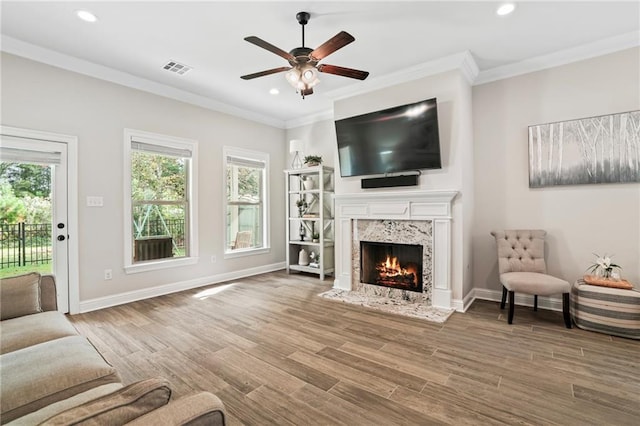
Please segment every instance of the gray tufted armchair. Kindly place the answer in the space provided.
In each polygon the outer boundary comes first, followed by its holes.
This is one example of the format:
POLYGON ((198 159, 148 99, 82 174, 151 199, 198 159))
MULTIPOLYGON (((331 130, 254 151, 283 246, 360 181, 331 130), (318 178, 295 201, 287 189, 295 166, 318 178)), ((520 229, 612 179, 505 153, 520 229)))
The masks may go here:
POLYGON ((534 311, 537 311, 538 295, 547 296, 562 293, 563 297, 563 314, 566 327, 571 329, 571 321, 569 309, 570 297, 570 284, 566 281, 546 274, 546 266, 544 258, 544 238, 547 232, 543 230, 507 230, 491 232, 497 243, 500 280, 503 288, 500 308, 504 310, 507 292, 509 296, 508 324, 512 324, 514 311, 514 296, 515 292, 534 295, 534 311))

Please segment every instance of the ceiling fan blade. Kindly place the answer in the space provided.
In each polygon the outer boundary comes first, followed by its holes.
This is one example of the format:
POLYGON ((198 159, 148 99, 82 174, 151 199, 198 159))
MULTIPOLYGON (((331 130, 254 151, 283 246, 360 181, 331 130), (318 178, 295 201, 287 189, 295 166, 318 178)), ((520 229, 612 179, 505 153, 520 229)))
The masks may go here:
POLYGON ((276 68, 263 71, 255 73, 242 76, 241 75, 241 79, 248 80, 277 73, 289 70, 292 68, 290 67, 278 67, 280 68, 276 68))
POLYGON ((322 59, 341 48, 354 41, 355 41, 355 37, 344 31, 342 31, 336 35, 311 52, 310 56, 318 61, 322 59))
POLYGON ((255 36, 248 36, 243 39, 251 43, 267 50, 280 56, 289 61, 295 61, 294 56, 287 52, 259 38, 255 36))
POLYGON ((362 80, 366 79, 369 74, 369 72, 348 68, 333 65, 323 64, 318 64, 317 68, 319 72, 327 73, 357 79, 362 80))

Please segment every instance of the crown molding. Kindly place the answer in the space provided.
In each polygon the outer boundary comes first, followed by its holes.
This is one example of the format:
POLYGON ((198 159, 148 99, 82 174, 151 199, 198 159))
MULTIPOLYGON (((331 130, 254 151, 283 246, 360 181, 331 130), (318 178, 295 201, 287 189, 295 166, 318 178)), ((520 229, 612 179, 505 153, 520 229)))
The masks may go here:
POLYGON ((285 122, 285 129, 290 129, 306 125, 310 125, 319 122, 334 119, 334 113, 333 109, 329 109, 318 113, 292 119, 285 122))
POLYGON ((18 56, 74 72, 150 93, 198 106, 211 110, 279 128, 284 128, 284 121, 243 109, 183 90, 142 78, 88 61, 64 54, 3 35, 1 37, 0 50, 18 56))
POLYGON ((334 101, 343 99, 415 80, 448 71, 459 70, 471 85, 474 82, 479 70, 472 55, 468 50, 460 53, 455 54, 431 61, 413 66, 402 70, 365 80, 361 84, 349 86, 345 88, 331 91, 324 94, 325 96, 334 101))
POLYGON ((478 85, 559 66, 608 54, 635 47, 640 46, 640 31, 634 31, 572 48, 559 51, 549 54, 527 59, 519 62, 497 67, 480 72, 474 84, 478 85))
MULTIPOLYGON (((448 71, 459 70, 470 85, 478 85, 563 65, 612 53, 626 49, 640 46, 640 30, 627 33, 587 44, 491 69, 480 71, 471 53, 467 51, 413 66, 393 73, 371 78, 357 85, 324 93, 330 100, 335 101, 381 89, 448 71)), ((333 119, 333 111, 329 110, 285 121, 237 107, 186 91, 139 77, 12 38, 2 34, 0 45, 2 51, 36 61, 74 72, 205 108, 282 129, 288 129, 333 119)))

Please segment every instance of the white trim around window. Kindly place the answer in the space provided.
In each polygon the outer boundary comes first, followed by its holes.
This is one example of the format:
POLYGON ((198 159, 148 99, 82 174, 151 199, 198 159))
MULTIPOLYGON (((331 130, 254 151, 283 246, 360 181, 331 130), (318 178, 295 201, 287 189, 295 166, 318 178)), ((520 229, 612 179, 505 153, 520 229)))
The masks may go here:
POLYGON ((198 260, 198 180, 198 143, 194 140, 169 136, 131 129, 124 129, 124 136, 124 269, 127 274, 136 273, 196 264, 198 260), (133 263, 133 238, 131 230, 132 218, 131 177, 131 160, 132 144, 138 144, 156 147, 158 152, 183 153, 190 153, 191 158, 188 179, 188 200, 189 204, 188 213, 188 236, 187 241, 189 245, 188 256, 174 259, 162 259, 141 263, 133 263))
POLYGON ((222 169, 223 201, 222 205, 223 223, 223 242, 222 240, 224 258, 227 259, 262 254, 270 252, 269 199, 269 154, 261 152, 232 147, 223 146, 222 169), (260 165, 264 167, 261 191, 262 195, 262 247, 241 249, 229 250, 229 242, 227 239, 228 218, 227 213, 228 208, 226 188, 227 170, 230 158, 232 164, 245 164, 249 167, 260 165))

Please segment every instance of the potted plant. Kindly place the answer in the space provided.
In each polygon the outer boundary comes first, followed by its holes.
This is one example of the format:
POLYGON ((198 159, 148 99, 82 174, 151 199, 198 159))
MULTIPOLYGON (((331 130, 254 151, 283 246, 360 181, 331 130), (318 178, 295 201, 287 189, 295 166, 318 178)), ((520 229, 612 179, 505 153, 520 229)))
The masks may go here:
POLYGON ((596 256, 596 260, 587 270, 598 277, 606 279, 612 279, 616 280, 620 278, 620 274, 617 270, 623 269, 619 265, 612 263, 611 257, 606 255, 602 257, 596 254, 593 254, 596 256))
POLYGON ((309 167, 320 165, 322 162, 322 157, 318 155, 307 155, 309 156, 305 156, 304 161, 305 165, 309 167))
POLYGON ((319 242, 320 235, 318 234, 320 233, 314 232, 312 235, 312 242, 316 243, 319 242))

